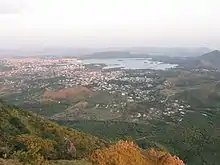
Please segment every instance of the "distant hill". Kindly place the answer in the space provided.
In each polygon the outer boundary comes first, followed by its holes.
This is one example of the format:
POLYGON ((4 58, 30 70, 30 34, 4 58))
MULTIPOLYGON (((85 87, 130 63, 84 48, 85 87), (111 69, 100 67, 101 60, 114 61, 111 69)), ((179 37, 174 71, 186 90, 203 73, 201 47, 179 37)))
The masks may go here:
POLYGON ((212 51, 208 48, 204 47, 130 47, 132 48, 127 48, 127 50, 131 51, 129 52, 133 52, 141 54, 158 55, 164 56, 177 57, 191 57, 198 56, 200 55, 212 51))
POLYGON ((91 54, 85 55, 80 57, 80 59, 85 59, 96 58, 101 59, 116 58, 146 58, 150 56, 147 54, 140 54, 139 52, 139 54, 128 52, 130 51, 99 51, 101 52, 96 52, 91 54))
POLYGON ((201 64, 200 65, 207 67, 213 68, 220 69, 220 52, 219 50, 215 50, 215 51, 210 52, 203 55, 197 58, 199 59, 201 64))
POLYGON ((212 51, 208 53, 204 54, 198 58, 205 60, 209 60, 218 58, 219 60, 220 56, 220 51, 219 50, 216 50, 212 51))
POLYGON ((212 51, 208 48, 204 47, 134 47, 130 46, 132 47, 121 47, 97 49, 92 53, 86 54, 81 56, 81 58, 130 58, 128 57, 133 58, 141 57, 139 58, 153 56, 175 57, 190 57, 201 56, 199 55, 212 51))
POLYGON ((219 70, 220 68, 220 51, 218 50, 214 50, 216 51, 211 51, 213 52, 206 53, 200 56, 189 58, 188 58, 184 60, 180 61, 180 66, 185 67, 183 68, 194 69, 215 69, 219 70))

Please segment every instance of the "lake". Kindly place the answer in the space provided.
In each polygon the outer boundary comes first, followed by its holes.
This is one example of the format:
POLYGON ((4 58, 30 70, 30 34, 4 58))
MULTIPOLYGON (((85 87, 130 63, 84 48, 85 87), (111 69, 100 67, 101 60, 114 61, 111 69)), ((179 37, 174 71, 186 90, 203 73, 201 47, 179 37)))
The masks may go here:
POLYGON ((111 59, 89 59, 81 60, 81 63, 86 64, 103 64, 108 65, 102 69, 106 69, 116 68, 129 69, 150 69, 159 70, 163 70, 171 68, 174 68, 178 66, 175 64, 169 64, 156 61, 151 61, 151 59, 149 58, 113 58, 111 59))

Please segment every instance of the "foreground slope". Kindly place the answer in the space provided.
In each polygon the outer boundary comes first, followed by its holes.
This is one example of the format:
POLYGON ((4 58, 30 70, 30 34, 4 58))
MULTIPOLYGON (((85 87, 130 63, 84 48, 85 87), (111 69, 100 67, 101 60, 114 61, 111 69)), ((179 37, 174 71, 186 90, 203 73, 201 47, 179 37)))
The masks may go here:
POLYGON ((82 158, 87 156, 96 149, 107 145, 107 142, 103 140, 98 138, 75 130, 70 128, 59 126, 34 113, 13 107, 4 105, 1 102, 0 109, 0 156, 3 156, 3 154, 7 154, 4 156, 10 155, 14 152, 20 150, 28 150, 22 145, 26 143, 29 139, 31 143, 35 141, 36 142, 46 143, 45 139, 50 141, 47 142, 53 144, 53 150, 47 154, 43 153, 49 159, 65 159, 82 158))
POLYGON ((90 158, 91 161, 96 164, 101 165, 184 165, 184 162, 177 157, 176 156, 172 156, 168 153, 161 151, 157 151, 154 149, 143 150, 141 149, 135 144, 131 141, 118 141, 117 143, 107 148, 106 148, 93 152, 90 158))
POLYGON ((80 132, 76 130, 58 125, 34 113, 6 105, 5 106, 1 101, 0 106, 0 164, 11 165, 21 165, 19 164, 32 165, 89 165, 93 164, 102 165, 170 165, 168 164, 177 165, 185 165, 178 157, 172 156, 168 153, 159 151, 152 149, 144 150, 140 148, 131 141, 120 141, 111 145, 106 141, 91 135, 80 132))
MULTIPOLYGON (((157 147, 167 151, 173 154, 177 155, 189 165, 200 165, 204 164, 211 165, 219 165, 220 159, 220 139, 219 141, 220 133, 220 112, 218 109, 214 109, 210 110, 205 108, 198 107, 198 109, 190 108, 182 121, 177 123, 170 123, 163 121, 153 121, 149 124, 118 122, 120 121, 59 121, 58 123, 82 130, 86 132, 90 133, 96 136, 102 136, 103 138, 120 139, 124 138, 127 136, 131 136, 141 148, 157 147)), ((188 98, 195 102, 192 96, 188 98)), ((199 101, 198 106, 203 105, 199 101)), ((183 95, 181 98, 184 99, 183 95)), ((193 103, 196 105, 197 103, 193 103)))

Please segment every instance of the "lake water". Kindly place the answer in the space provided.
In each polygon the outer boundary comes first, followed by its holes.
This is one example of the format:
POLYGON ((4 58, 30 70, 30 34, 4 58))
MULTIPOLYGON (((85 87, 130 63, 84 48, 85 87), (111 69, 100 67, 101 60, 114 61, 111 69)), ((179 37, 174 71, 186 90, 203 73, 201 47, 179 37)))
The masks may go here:
POLYGON ((131 69, 150 69, 159 70, 163 70, 171 68, 174 68, 178 65, 172 64, 168 64, 156 61, 151 61, 151 59, 147 58, 114 58, 110 59, 86 59, 81 61, 82 63, 87 64, 103 64, 107 65, 104 69, 116 68, 131 69))

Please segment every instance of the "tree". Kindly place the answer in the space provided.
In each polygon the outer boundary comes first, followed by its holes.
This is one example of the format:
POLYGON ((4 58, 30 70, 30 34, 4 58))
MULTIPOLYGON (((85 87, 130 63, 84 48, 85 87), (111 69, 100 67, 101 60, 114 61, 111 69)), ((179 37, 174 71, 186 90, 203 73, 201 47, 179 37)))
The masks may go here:
POLYGON ((151 149, 150 149, 146 151, 142 150, 135 144, 131 141, 120 141, 115 144, 107 148, 97 150, 91 154, 90 159, 93 163, 100 165, 184 165, 183 161, 181 161, 178 157, 174 156, 172 156, 168 153, 151 149))
POLYGON ((45 161, 49 155, 49 154, 53 149, 55 142, 51 140, 43 139, 34 135, 30 135, 24 134, 23 135, 19 135, 16 137, 16 141, 22 145, 20 146, 24 145, 26 147, 22 149, 24 150, 15 151, 14 156, 18 157, 21 161, 27 164, 39 165, 43 165, 48 164, 47 161, 45 161))

